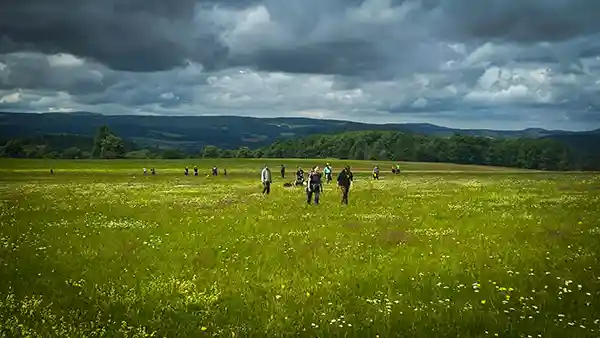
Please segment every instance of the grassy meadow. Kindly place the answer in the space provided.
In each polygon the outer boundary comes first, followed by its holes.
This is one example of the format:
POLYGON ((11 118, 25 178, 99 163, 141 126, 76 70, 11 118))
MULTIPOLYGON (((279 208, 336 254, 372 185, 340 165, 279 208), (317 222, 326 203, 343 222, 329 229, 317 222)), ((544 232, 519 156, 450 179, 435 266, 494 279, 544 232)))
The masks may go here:
POLYGON ((348 206, 340 205, 340 196, 333 184, 326 185, 320 205, 307 205, 303 188, 283 188, 283 183, 291 181, 295 165, 305 169, 324 160, 216 160, 76 161, 0 160, 0 337, 508 337, 599 337, 600 329, 600 173, 553 173, 445 164, 402 163, 403 174, 393 176, 389 173, 390 163, 331 161, 335 169, 348 162, 357 171, 348 206), (274 181, 270 196, 262 196, 258 170, 266 162, 273 166, 274 181), (372 181, 366 171, 378 163, 384 171, 380 181, 372 181), (213 164, 228 170, 229 176, 207 176, 213 164), (280 179, 277 168, 282 162, 288 166, 288 178, 280 179), (141 167, 156 167, 157 176, 142 176, 141 167), (201 176, 193 177, 193 165, 199 166, 201 176), (183 176, 183 167, 189 166, 191 176, 183 176))

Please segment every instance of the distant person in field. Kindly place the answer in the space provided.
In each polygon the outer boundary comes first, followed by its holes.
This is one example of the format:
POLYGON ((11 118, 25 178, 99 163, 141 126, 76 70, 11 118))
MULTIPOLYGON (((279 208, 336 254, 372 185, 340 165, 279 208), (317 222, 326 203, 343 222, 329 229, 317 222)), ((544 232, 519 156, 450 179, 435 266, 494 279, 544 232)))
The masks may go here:
POLYGON ((185 171, 184 172, 185 176, 188 176, 189 175, 189 171, 188 167, 185 167, 185 171))
POLYGON ((227 176, 227 169, 225 168, 224 167, 223 172, 224 176, 227 176))
POLYGON ((147 170, 144 166, 143 170, 143 174, 144 176, 147 175, 147 170))
POLYGON ((320 194, 323 189, 322 184, 322 175, 319 171, 319 167, 314 167, 309 174, 307 180, 307 185, 306 189, 307 197, 307 204, 311 204, 313 193, 314 195, 314 204, 319 204, 320 194))
POLYGON ((152 175, 156 175, 156 171, 155 168, 151 168, 151 173, 152 175))
POLYGON ((212 170, 212 174, 213 176, 217 176, 218 174, 218 168, 215 166, 213 166, 212 170))
POLYGON ((298 169, 296 172, 296 185, 303 185, 304 183, 304 172, 302 168, 300 167, 298 167, 298 169))
POLYGON ((50 174, 53 175, 54 173, 53 169, 50 169, 50 174))
POLYGON ((332 169, 329 163, 327 163, 324 169, 324 173, 326 178, 327 185, 328 184, 332 181, 332 169))
POLYGON ((373 179, 375 180, 379 180, 379 167, 377 166, 376 165, 373 169, 373 179))
POLYGON ((194 176, 198 176, 198 169, 196 165, 194 168, 194 176))
POLYGON ((280 172, 282 178, 285 178, 285 167, 282 163, 281 165, 280 172))
POLYGON ((342 195, 341 203, 347 205, 348 203, 349 190, 352 182, 353 182, 353 175, 351 171, 349 166, 345 166, 343 170, 338 174, 337 179, 338 187, 340 188, 342 195))
POLYGON ((263 189, 262 193, 267 195, 270 194, 270 189, 272 181, 271 171, 270 170, 267 165, 265 165, 261 173, 261 181, 263 185, 263 189))

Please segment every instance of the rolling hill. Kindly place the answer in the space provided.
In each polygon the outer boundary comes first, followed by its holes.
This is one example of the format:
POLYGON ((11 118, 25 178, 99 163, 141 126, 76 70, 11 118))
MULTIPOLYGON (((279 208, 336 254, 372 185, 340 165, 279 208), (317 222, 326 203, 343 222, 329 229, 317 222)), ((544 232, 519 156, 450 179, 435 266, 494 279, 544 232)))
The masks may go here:
POLYGON ((10 139, 25 138, 51 134, 69 134, 85 136, 93 136, 100 125, 107 124, 120 136, 144 147, 178 148, 187 151, 196 151, 209 144, 222 148, 232 149, 247 146, 252 148, 268 145, 281 138, 366 130, 386 130, 437 136, 450 136, 455 133, 496 138, 517 138, 521 137, 534 138, 547 137, 568 140, 569 144, 588 143, 589 138, 597 139, 600 135, 600 129, 589 132, 573 132, 533 128, 516 131, 476 129, 455 129, 429 124, 369 124, 356 122, 302 118, 261 118, 230 116, 152 116, 130 115, 107 115, 83 112, 67 113, 20 113, 0 112, 0 143, 10 139))

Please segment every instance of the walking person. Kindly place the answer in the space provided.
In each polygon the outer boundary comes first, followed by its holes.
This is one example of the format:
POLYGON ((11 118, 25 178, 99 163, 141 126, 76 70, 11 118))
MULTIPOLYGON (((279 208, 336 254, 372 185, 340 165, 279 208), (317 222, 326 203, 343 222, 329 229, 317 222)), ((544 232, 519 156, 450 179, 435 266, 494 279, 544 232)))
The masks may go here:
POLYGON ((272 181, 271 171, 270 170, 267 165, 265 165, 261 173, 261 180, 263 185, 263 189, 262 193, 267 195, 270 194, 270 188, 272 181))
POLYGON ((185 171, 184 172, 185 176, 188 176, 189 175, 189 171, 188 167, 185 167, 185 171))
POLYGON ((286 170, 284 165, 282 163, 281 166, 280 170, 281 178, 285 178, 285 170, 286 170))
POLYGON ((307 197, 307 203, 311 205, 312 198, 314 193, 314 204, 319 204, 320 194, 323 189, 322 184, 322 175, 319 171, 319 167, 314 167, 311 171, 308 176, 308 180, 306 189, 307 197))
POLYGON ((196 165, 194 168, 194 176, 198 176, 198 169, 196 165))
POLYGON ((353 175, 351 171, 349 166, 345 166, 345 167, 338 175, 337 179, 338 187, 340 188, 342 195, 341 203, 347 205, 348 203, 348 199, 349 191, 351 184, 353 181, 353 175))
POLYGON ((332 180, 332 169, 329 163, 327 163, 325 168, 324 169, 324 173, 326 177, 326 183, 329 184, 332 180))
POLYGON ((373 170, 373 179, 375 180, 379 180, 379 167, 377 166, 375 166, 373 170))

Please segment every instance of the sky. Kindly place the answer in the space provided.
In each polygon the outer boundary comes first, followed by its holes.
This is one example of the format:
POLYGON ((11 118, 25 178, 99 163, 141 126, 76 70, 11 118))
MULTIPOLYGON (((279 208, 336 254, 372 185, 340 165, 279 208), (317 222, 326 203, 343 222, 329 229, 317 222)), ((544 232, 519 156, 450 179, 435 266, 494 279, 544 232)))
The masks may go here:
POLYGON ((6 0, 0 12, 0 111, 23 112, 54 112, 87 111, 113 115, 234 115, 264 117, 289 116, 347 120, 374 123, 430 123, 459 128, 523 129, 531 127, 573 130, 600 129, 600 1, 596 0, 344 0, 6 0))

